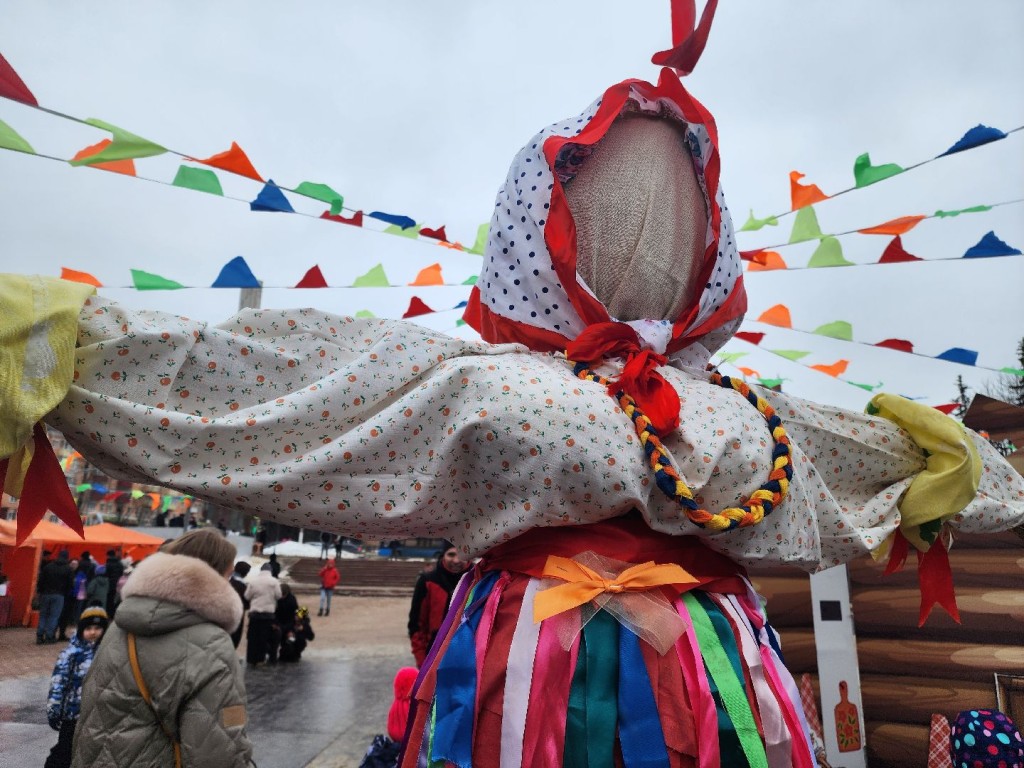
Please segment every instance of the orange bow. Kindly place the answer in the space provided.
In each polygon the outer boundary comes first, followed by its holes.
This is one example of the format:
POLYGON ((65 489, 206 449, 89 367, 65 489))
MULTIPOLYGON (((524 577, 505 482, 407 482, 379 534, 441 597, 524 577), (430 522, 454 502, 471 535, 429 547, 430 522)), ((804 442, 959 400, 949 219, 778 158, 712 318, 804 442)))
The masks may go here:
POLYGON ((534 602, 534 621, 539 622, 592 602, 596 609, 608 609, 617 619, 664 654, 685 630, 685 625, 666 596, 659 591, 651 592, 659 587, 697 583, 697 579, 676 564, 656 564, 652 561, 631 565, 601 557, 591 552, 586 552, 573 559, 556 556, 548 556, 541 577, 567 582, 537 592, 534 602), (620 566, 627 566, 616 573, 614 569, 620 566), (593 568, 581 561, 590 562, 593 568))

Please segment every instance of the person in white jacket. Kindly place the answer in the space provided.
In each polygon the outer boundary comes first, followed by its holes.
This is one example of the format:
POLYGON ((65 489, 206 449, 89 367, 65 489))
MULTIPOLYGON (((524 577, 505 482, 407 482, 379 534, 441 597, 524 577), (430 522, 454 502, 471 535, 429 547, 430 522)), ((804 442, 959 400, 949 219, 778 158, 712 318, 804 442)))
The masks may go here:
POLYGON ((254 666, 265 662, 268 654, 277 600, 283 595, 280 582, 273 576, 270 563, 263 565, 258 573, 251 578, 245 592, 245 597, 250 603, 246 658, 247 663, 254 666))

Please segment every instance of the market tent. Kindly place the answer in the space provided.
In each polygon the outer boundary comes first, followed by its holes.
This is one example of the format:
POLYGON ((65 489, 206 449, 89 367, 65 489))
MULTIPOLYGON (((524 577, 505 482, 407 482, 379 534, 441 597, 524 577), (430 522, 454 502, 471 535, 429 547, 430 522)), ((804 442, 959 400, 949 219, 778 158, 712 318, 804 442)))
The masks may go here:
POLYGON ((95 561, 103 563, 108 549, 116 549, 122 557, 129 556, 136 562, 156 551, 162 543, 163 539, 108 523, 86 527, 84 540, 64 524, 41 521, 19 548, 15 546, 16 521, 0 520, 0 568, 9 578, 8 594, 14 599, 11 614, 12 620, 27 623, 31 623, 30 603, 35 587, 43 550, 59 551, 67 550, 71 558, 80 558, 84 551, 89 551, 95 561))

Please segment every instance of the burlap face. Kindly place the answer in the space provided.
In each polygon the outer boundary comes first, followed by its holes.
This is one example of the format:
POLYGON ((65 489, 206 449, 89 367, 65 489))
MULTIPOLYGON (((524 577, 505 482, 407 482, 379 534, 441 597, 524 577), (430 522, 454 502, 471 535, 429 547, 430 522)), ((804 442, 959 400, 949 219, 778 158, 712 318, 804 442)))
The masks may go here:
POLYGON ((694 280, 705 250, 708 221, 707 205, 685 139, 685 128, 671 119, 626 113, 613 124, 591 156, 587 157, 573 179, 565 184, 565 194, 576 225, 578 274, 615 319, 626 321, 645 319, 675 319, 696 296, 694 280))

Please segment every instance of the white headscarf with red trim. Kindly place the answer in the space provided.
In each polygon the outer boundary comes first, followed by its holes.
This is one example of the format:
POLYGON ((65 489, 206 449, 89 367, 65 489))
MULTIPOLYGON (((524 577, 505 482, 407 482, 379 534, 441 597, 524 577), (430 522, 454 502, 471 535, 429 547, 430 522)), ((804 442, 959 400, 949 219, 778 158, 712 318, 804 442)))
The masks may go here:
POLYGON ((505 183, 498 193, 481 275, 471 296, 465 319, 489 342, 519 342, 539 351, 561 351, 588 329, 599 324, 627 325, 636 333, 641 349, 670 357, 681 357, 691 364, 703 364, 735 331, 747 306, 741 267, 731 222, 719 181, 720 164, 715 123, 709 112, 688 93, 672 70, 664 69, 657 85, 633 79, 614 85, 581 114, 548 127, 531 139, 515 157, 505 183), (575 272, 577 262, 575 228, 562 183, 572 175, 571 165, 598 143, 625 110, 666 116, 681 123, 708 209, 707 243, 697 278, 702 287, 695 300, 670 321, 655 318, 618 323, 575 272))

